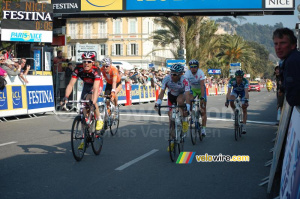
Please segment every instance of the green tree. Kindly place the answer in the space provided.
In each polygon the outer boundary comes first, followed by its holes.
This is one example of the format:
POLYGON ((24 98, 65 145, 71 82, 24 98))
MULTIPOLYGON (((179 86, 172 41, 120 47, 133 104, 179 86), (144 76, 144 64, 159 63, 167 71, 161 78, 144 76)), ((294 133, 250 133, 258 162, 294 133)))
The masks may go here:
POLYGON ((242 69, 247 73, 248 68, 252 67, 251 66, 251 61, 254 57, 255 54, 254 54, 253 50, 247 43, 243 38, 237 35, 225 35, 221 43, 220 48, 220 52, 219 57, 226 63, 225 72, 224 70, 225 75, 229 76, 230 63, 239 62, 242 64, 242 69))

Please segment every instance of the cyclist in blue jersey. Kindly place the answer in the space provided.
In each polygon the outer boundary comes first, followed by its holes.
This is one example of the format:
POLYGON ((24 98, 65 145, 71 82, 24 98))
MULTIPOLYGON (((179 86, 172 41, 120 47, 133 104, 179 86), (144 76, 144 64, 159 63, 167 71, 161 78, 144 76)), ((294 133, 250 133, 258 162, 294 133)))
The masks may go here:
POLYGON ((242 133, 242 134, 246 134, 246 130, 247 110, 248 105, 249 107, 248 101, 249 103, 249 99, 248 86, 249 84, 247 79, 243 78, 244 74, 245 73, 241 70, 237 70, 235 74, 235 78, 233 78, 229 81, 228 86, 228 93, 227 91, 225 106, 228 107, 230 100, 230 105, 234 112, 235 108, 234 100, 238 97, 240 97, 242 101, 243 116, 242 133))

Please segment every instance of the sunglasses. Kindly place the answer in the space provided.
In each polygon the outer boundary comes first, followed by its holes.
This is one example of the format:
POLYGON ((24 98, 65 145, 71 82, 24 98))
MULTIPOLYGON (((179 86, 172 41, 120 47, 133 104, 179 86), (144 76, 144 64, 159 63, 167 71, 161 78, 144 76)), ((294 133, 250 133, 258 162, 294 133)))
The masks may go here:
POLYGON ((171 73, 171 76, 179 76, 179 74, 173 73, 171 73))
POLYGON ((198 66, 196 65, 191 65, 190 68, 198 68, 198 66))
POLYGON ((0 59, 1 61, 6 59, 0 59))
POLYGON ((92 63, 94 61, 84 61, 86 60, 82 61, 84 63, 92 63))
POLYGON ((103 66, 106 68, 107 68, 110 66, 108 65, 103 66))

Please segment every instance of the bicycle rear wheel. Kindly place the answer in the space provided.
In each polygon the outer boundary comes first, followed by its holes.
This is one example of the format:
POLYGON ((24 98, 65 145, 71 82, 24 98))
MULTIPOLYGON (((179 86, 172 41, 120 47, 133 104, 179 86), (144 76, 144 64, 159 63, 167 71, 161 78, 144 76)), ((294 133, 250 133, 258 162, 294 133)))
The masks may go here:
POLYGON ((86 149, 86 142, 85 127, 82 122, 81 120, 81 116, 77 116, 74 120, 72 125, 71 136, 71 142, 72 152, 74 157, 76 161, 80 161, 83 157, 86 149))
POLYGON ((116 115, 116 113, 112 113, 112 116, 110 116, 111 121, 110 124, 110 131, 112 136, 113 136, 117 133, 119 124, 119 117, 120 119, 119 114, 119 110, 116 115))
POLYGON ((239 121, 239 113, 237 109, 235 112, 235 125, 234 123, 235 131, 235 139, 237 142, 239 135, 239 128, 240 130, 239 121))
POLYGON ((101 133, 100 131, 96 131, 95 129, 96 123, 95 125, 95 121, 94 119, 92 126, 93 126, 91 138, 92 139, 91 141, 92 149, 95 155, 99 155, 102 149, 103 143, 103 136, 102 138, 101 133))

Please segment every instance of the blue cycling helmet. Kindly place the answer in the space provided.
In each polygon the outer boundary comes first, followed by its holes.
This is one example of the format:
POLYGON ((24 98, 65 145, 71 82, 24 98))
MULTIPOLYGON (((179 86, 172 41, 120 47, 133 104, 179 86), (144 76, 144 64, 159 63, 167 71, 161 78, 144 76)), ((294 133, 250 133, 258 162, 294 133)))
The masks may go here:
POLYGON ((243 77, 244 76, 244 72, 242 70, 238 70, 235 72, 235 76, 242 76, 243 77))
POLYGON ((198 60, 193 59, 189 61, 189 66, 195 65, 193 66, 197 65, 199 68, 199 64, 198 60))
POLYGON ((171 72, 173 72, 182 73, 184 70, 184 66, 181 66, 183 65, 176 63, 178 64, 173 64, 170 68, 171 72))

